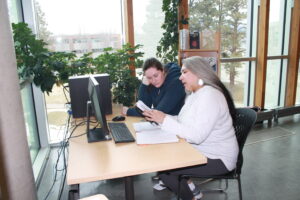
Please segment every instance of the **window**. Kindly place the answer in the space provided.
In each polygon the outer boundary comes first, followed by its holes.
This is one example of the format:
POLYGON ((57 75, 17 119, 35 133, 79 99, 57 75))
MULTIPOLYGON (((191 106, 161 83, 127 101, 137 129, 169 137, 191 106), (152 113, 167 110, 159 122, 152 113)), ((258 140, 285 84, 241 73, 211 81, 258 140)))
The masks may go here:
MULTIPOLYGON (((21 90, 21 96, 22 100, 24 117, 28 143, 31 159, 31 160, 33 164, 35 160, 41 147, 40 144, 38 133, 36 117, 35 108, 33 98, 32 87, 30 83, 26 83, 26 81, 24 81, 22 85, 24 86, 21 90)), ((13 23, 17 23, 21 21, 22 21, 20 5, 20 2, 17 0, 8 0, 8 8, 10 20, 13 23)))
MULTIPOLYGON (((278 103, 279 101, 278 96, 279 94, 278 93, 280 89, 280 79, 281 71, 280 73, 281 65, 281 60, 279 59, 275 59, 277 60, 268 60, 267 64, 267 68, 266 87, 265 104, 265 108, 274 108, 278 107, 278 103)), ((283 62, 285 63, 284 67, 286 68, 286 66, 287 62, 283 62)))
MULTIPOLYGON (((268 56, 276 56, 283 56, 288 54, 289 38, 290 30, 291 8, 292 2, 284 0, 275 0, 270 2, 269 30, 268 45, 268 56)), ((285 88, 285 84, 287 64, 287 60, 283 58, 276 59, 270 60, 271 58, 269 57, 267 64, 266 90, 265 97, 265 108, 274 108, 285 105, 284 104, 285 88)))
MULTIPOLYGON (((253 63, 249 57, 253 57, 256 53, 257 13, 257 2, 250 0, 238 0, 234 1, 224 0, 215 0, 211 1, 197 0, 189 1, 189 32, 199 31, 200 35, 200 44, 208 32, 215 32, 220 33, 221 40, 220 43, 221 48, 220 50, 221 64, 219 67, 219 75, 223 83, 225 84, 232 94, 234 101, 238 106, 249 105, 251 100, 250 99, 253 95, 253 85, 254 67, 253 63), (244 61, 239 61, 242 57, 244 61)), ((211 45, 199 44, 205 48, 206 45, 209 50, 211 45)), ((214 40, 216 38, 210 37, 214 40)))
MULTIPOLYGON (((120 0, 107 1, 103 4, 104 2, 96 0, 79 1, 61 0, 55 0, 51 1, 43 0, 35 0, 35 9, 37 18, 39 38, 41 38, 49 44, 49 48, 54 51, 67 51, 71 52, 76 50, 78 56, 80 56, 84 53, 89 52, 93 52, 91 43, 95 38, 105 42, 101 43, 101 48, 111 47, 116 48, 121 48, 122 44, 122 8, 120 0), (115 44, 112 47, 111 44, 115 44)), ((100 53, 93 53, 94 57, 100 53)))
MULTIPOLYGON (((39 37, 43 39, 49 44, 49 49, 53 51, 58 51, 75 52, 77 56, 81 56, 85 53, 92 52, 94 57, 102 53, 104 48, 109 47, 116 49, 121 48, 123 35, 122 34, 122 1, 118 0, 103 1, 95 0, 78 1, 66 0, 34 0, 36 15, 37 16, 38 32, 39 37)), ((47 111, 50 131, 50 135, 49 139, 51 143, 59 142, 63 137, 63 128, 67 119, 67 111, 66 104, 68 100, 65 97, 63 87, 54 86, 53 91, 49 96, 45 95, 47 106, 47 111)), ((68 93, 66 95, 69 100, 68 93)))
POLYGON ((289 27, 291 15, 291 5, 290 0, 272 0, 274 1, 270 1, 270 8, 269 25, 268 46, 268 56, 280 55, 287 54, 288 48, 289 31, 290 25, 289 27))
POLYGON ((9 16, 11 23, 17 23, 21 21, 22 21, 21 12, 19 8, 19 4, 18 2, 20 1, 16 0, 9 0, 7 1, 8 7, 9 16))
POLYGON ((247 80, 247 71, 249 63, 247 62, 235 62, 231 63, 221 63, 221 68, 225 70, 221 70, 220 76, 219 76, 221 80, 225 85, 226 87, 230 92, 234 101, 236 106, 239 107, 243 107, 245 103, 245 99, 243 98, 247 97, 247 94, 245 95, 247 83, 248 82, 244 82, 247 80), (229 75, 232 74, 226 70, 229 69, 227 70, 234 69, 235 69, 235 71, 234 76, 229 75))
POLYGON ((25 120, 25 124, 28 142, 31 158, 32 163, 34 162, 36 157, 37 157, 40 147, 36 118, 35 113, 35 109, 33 101, 32 88, 30 83, 27 83, 21 91, 21 95, 23 107, 24 116, 25 120))
POLYGON ((152 57, 156 57, 156 51, 159 41, 162 37, 163 30, 161 29, 164 19, 164 14, 161 9, 162 5, 162 0, 142 0, 144 1, 137 0, 133 0, 133 6, 134 26, 134 30, 135 44, 140 44, 144 46, 140 50, 145 53, 143 57, 145 59, 152 57))

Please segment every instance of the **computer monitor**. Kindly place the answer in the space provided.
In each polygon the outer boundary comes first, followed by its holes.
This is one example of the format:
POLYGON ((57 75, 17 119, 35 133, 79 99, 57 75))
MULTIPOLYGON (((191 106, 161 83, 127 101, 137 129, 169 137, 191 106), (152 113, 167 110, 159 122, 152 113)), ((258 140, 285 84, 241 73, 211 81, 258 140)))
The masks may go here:
POLYGON ((89 101, 87 101, 87 138, 89 143, 92 142, 103 141, 110 140, 111 138, 108 129, 105 114, 105 108, 101 108, 102 102, 100 101, 104 98, 101 98, 100 88, 99 84, 96 79, 92 76, 90 76, 89 79, 88 87, 89 101), (92 110, 94 114, 98 123, 101 127, 99 128, 95 127, 95 128, 90 129, 90 120, 91 112, 92 110))
MULTIPOLYGON (((86 117, 86 103, 89 99, 88 88, 89 79, 90 75, 77 75, 75 76, 69 77, 68 84, 69 82, 69 88, 71 105, 72 113, 73 118, 81 118, 86 117)), ((102 98, 102 102, 101 107, 106 109, 105 110, 106 115, 108 114, 112 114, 112 108, 111 89, 110 78, 109 74, 93 74, 92 76, 96 79, 99 84, 100 88, 100 93, 102 98)))

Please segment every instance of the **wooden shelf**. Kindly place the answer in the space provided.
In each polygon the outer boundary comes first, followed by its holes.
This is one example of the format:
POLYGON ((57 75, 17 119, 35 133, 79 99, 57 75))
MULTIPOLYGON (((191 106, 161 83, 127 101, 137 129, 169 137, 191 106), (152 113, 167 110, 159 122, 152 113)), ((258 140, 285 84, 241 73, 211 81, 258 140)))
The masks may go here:
POLYGON ((210 64, 217 73, 218 74, 219 74, 220 54, 220 34, 219 32, 215 32, 211 33, 207 34, 207 30, 206 32, 200 32, 200 48, 198 49, 181 49, 179 48, 178 56, 179 60, 179 65, 182 65, 182 59, 184 59, 193 56, 198 56, 207 58, 210 64), (201 45, 205 44, 205 46, 201 45))
POLYGON ((213 63, 214 63, 212 67, 214 68, 219 75, 220 55, 220 33, 212 30, 202 30, 199 34, 199 49, 180 49, 183 47, 190 47, 190 40, 189 25, 187 24, 182 24, 180 19, 184 18, 185 19, 189 18, 188 4, 188 0, 182 0, 180 4, 179 5, 178 13, 179 27, 179 39, 180 39, 179 43, 178 60, 180 66, 182 63, 182 59, 193 56, 197 56, 206 57, 212 66, 212 63, 213 63), (213 62, 212 62, 209 61, 213 60, 213 62))
POLYGON ((214 68, 219 75, 219 62, 220 64, 219 55, 219 50, 217 49, 186 49, 184 50, 179 50, 179 64, 182 65, 182 59, 184 59, 193 56, 210 57, 216 58, 215 59, 216 66, 214 68))
POLYGON ((178 51, 182 52, 217 52, 220 50, 216 49, 182 49, 178 51))

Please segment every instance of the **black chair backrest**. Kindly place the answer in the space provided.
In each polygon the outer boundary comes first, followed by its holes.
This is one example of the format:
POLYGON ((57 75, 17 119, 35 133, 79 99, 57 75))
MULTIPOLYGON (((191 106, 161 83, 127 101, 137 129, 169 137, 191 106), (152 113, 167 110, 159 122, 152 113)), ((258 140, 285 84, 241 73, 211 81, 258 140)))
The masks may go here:
POLYGON ((243 157, 242 153, 244 145, 248 135, 251 130, 253 126, 256 121, 257 115, 255 111, 249 108, 237 108, 236 111, 236 117, 234 125, 236 135, 239 147, 239 151, 236 169, 235 170, 236 173, 239 174, 241 173, 241 169, 243 164, 243 157))

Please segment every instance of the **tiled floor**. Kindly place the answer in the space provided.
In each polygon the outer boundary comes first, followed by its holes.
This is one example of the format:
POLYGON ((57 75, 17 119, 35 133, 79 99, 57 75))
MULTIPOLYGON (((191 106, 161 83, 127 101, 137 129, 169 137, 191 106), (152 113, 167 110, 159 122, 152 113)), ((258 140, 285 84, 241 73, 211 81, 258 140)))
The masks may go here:
MULTIPOLYGON (((242 178, 243 200, 275 200, 279 199, 290 200, 295 200, 300 199, 300 161, 299 157, 300 153, 300 115, 296 115, 292 117, 287 117, 279 119, 279 123, 268 127, 267 124, 258 124, 250 134, 247 140, 244 150, 244 164, 242 174, 242 178)), ((111 200, 120 200, 124 199, 124 186, 122 178, 113 180, 101 181, 92 183, 80 184, 80 197, 86 197, 92 195, 101 193, 106 195, 111 200)), ((134 180, 135 192, 135 200, 166 200, 172 198, 172 194, 169 190, 159 191, 154 191, 152 188, 153 183, 151 179, 154 173, 136 176, 134 180)), ((40 199, 44 199, 46 193, 49 189, 53 181, 53 165, 56 155, 55 151, 52 151, 49 163, 45 172, 45 175, 40 185, 38 194, 40 199)), ((238 187, 236 181, 229 181, 229 187, 226 193, 204 193, 203 200, 221 200, 225 199, 232 200, 238 199, 238 187)), ((61 179, 56 182, 52 191, 48 199, 57 199, 61 182, 64 177, 57 176, 61 179)), ((197 184, 201 189, 216 187, 219 185, 219 181, 212 181, 202 184, 197 180, 197 184)), ((65 186, 62 195, 61 199, 67 199, 67 193, 68 186, 65 186)))

